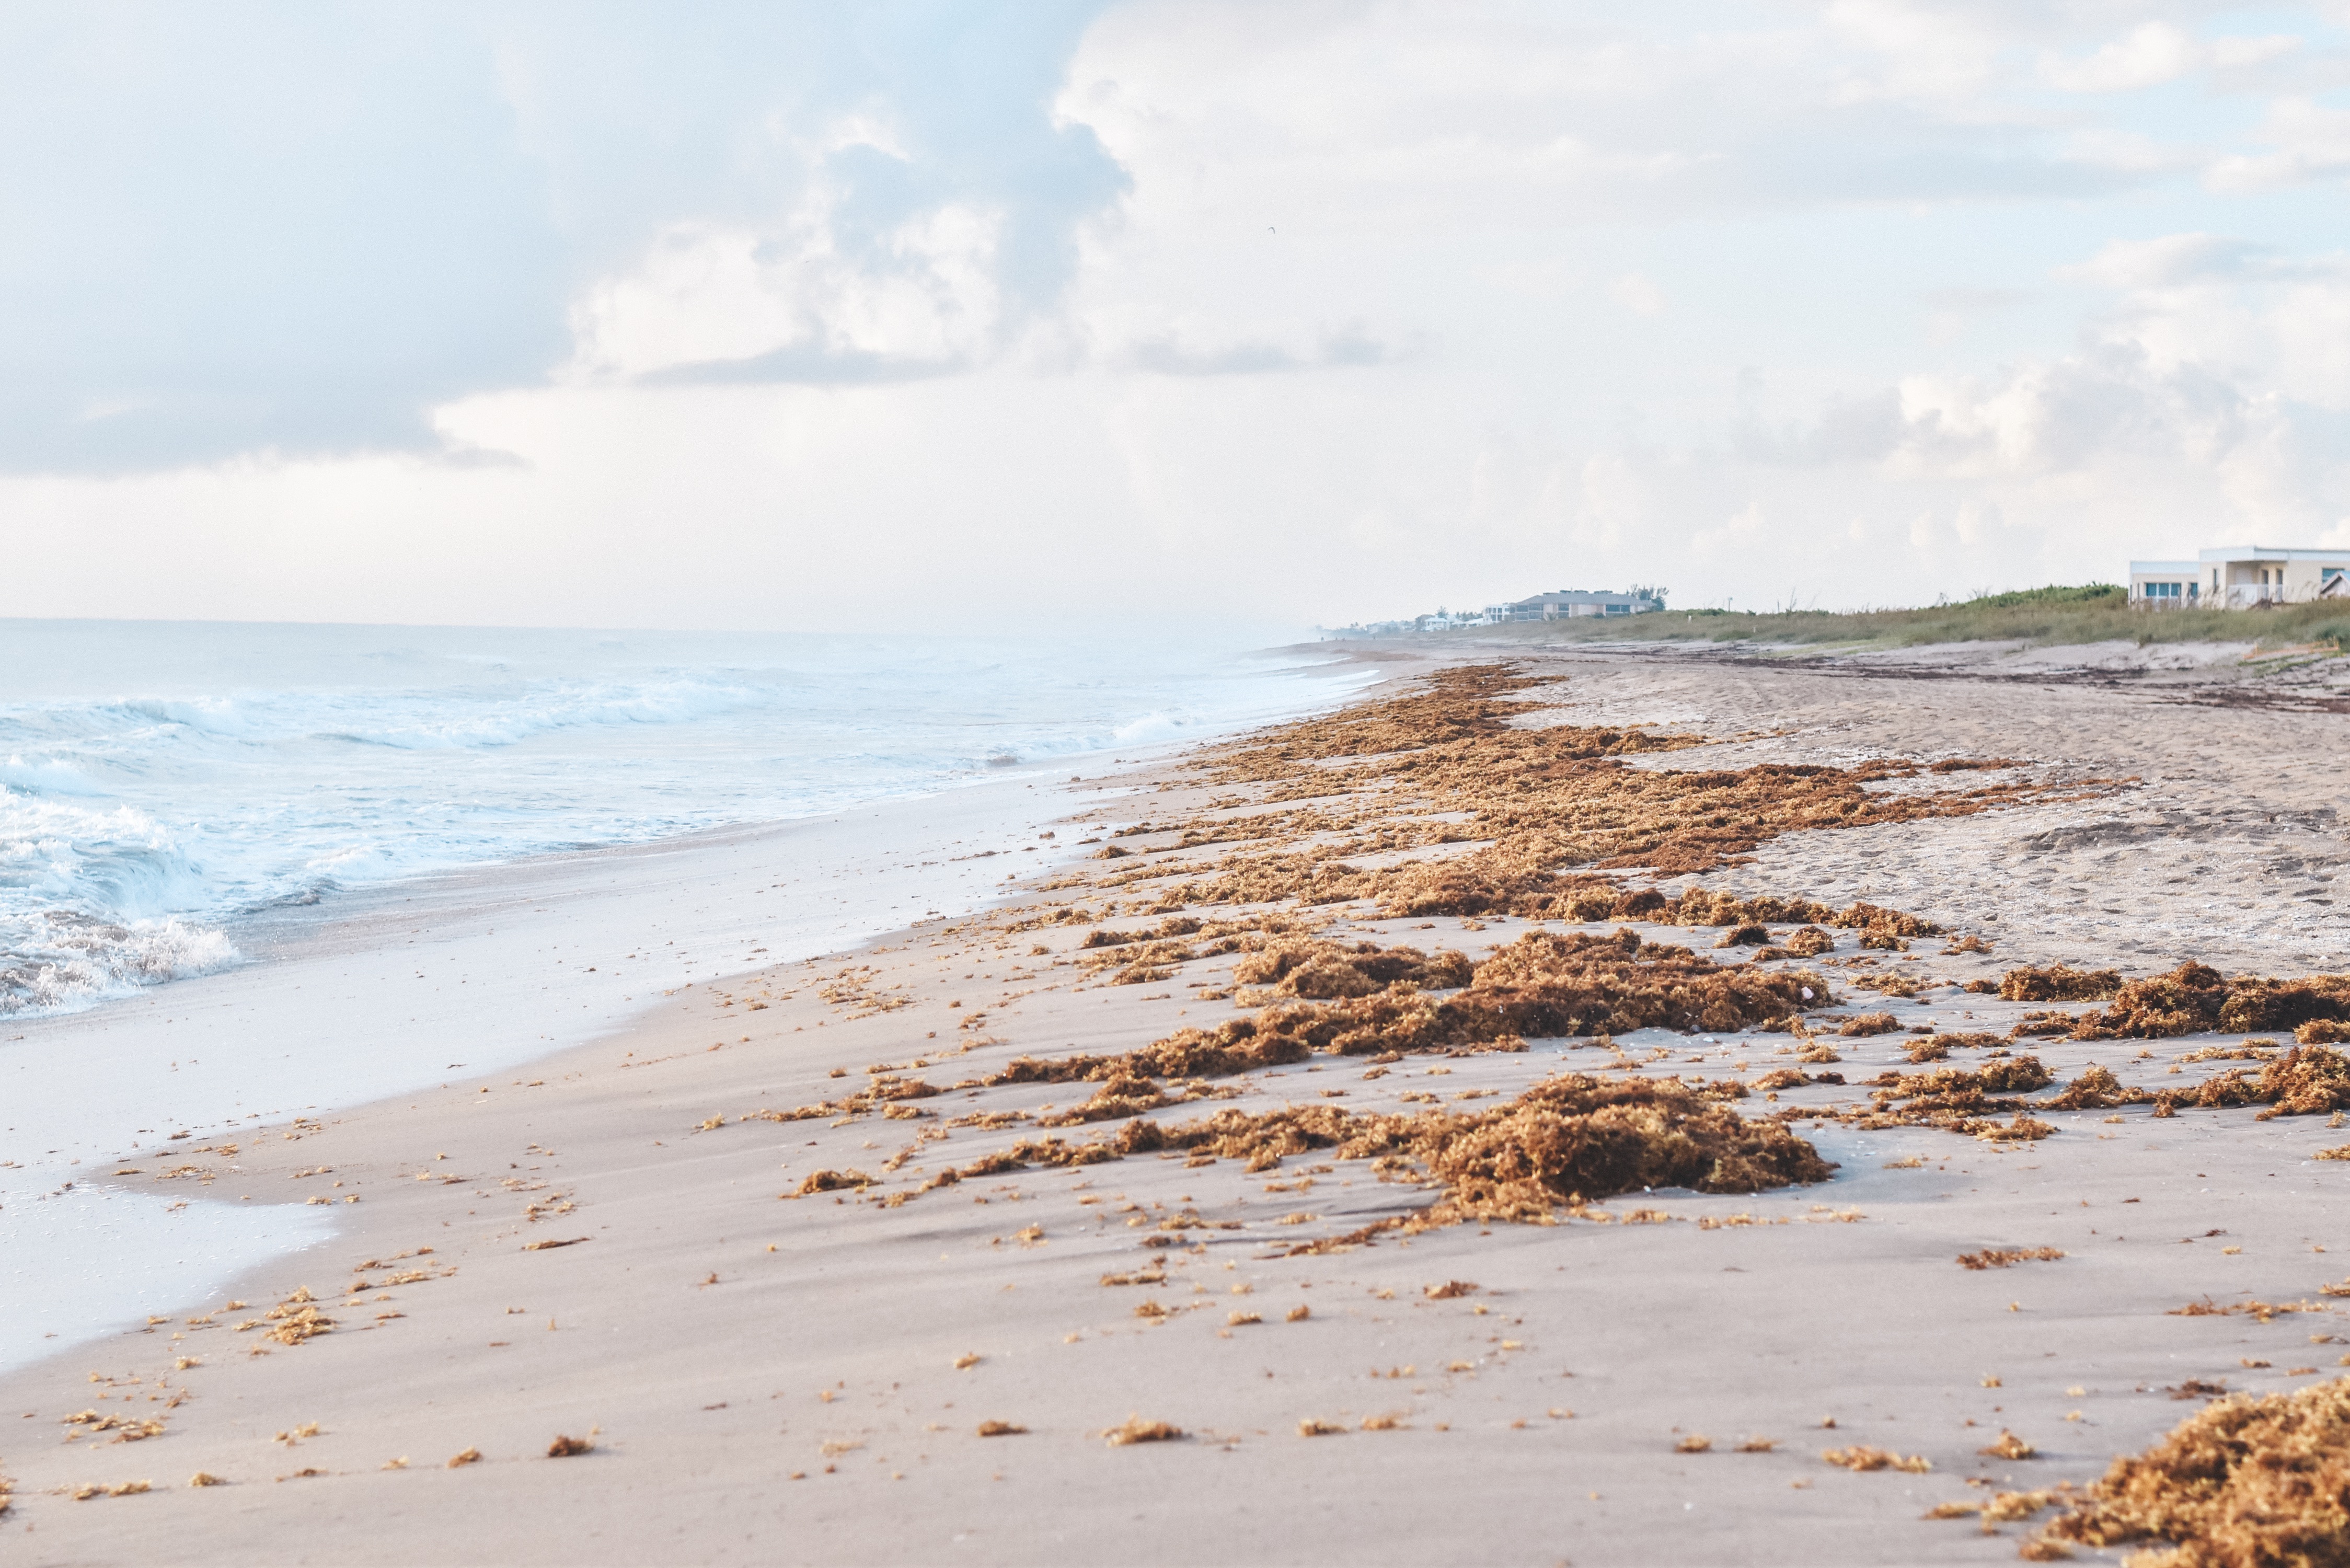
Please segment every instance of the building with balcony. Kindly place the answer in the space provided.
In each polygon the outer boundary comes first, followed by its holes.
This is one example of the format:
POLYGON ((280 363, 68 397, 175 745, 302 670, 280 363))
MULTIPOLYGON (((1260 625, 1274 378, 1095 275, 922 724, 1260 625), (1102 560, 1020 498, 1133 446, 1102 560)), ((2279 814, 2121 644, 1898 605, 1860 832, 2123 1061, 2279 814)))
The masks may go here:
POLYGON ((2350 600, 2350 548, 2318 549, 2237 545, 2201 550, 2196 561, 2131 561, 2128 601, 2135 607, 2153 608, 2244 608, 2336 597, 2350 600))

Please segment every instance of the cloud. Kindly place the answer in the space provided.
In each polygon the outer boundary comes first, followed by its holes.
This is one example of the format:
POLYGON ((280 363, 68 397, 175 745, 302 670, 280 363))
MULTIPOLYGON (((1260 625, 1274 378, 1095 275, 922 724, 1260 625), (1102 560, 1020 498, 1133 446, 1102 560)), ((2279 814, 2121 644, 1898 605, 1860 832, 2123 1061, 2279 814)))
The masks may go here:
POLYGON ((1048 306, 1071 275, 1075 224, 1118 193, 1122 177, 1082 127, 1054 122, 1048 101, 1095 4, 719 5, 680 16, 603 4, 418 4, 372 11, 269 3, 207 11, 139 0, 100 9, 12 9, 0 17, 0 218, 11 234, 0 288, 0 469, 109 472, 205 463, 237 454, 438 450, 432 408, 483 389, 538 384, 565 366, 673 370, 704 361, 773 361, 775 374, 802 374, 828 356, 839 379, 870 379, 875 364, 967 358, 974 341, 1048 306), (725 246, 797 236, 820 209, 827 286, 762 301, 747 270, 727 274, 725 246), (762 322, 797 311, 798 335, 727 334, 681 273, 695 264, 762 322))
POLYGON ((2327 107, 2304 97, 2293 96, 2280 99, 2269 106, 2255 140, 2265 145, 2266 151, 2226 154, 2212 161, 2208 178, 2212 189, 2222 192, 2256 192, 2340 179, 2350 172, 2350 109, 2327 107))
POLYGON ((2306 43, 2219 38, 2200 10, 1902 0, 1606 8, 1492 0, 1268 6, 1232 0, 716 5, 659 13, 591 0, 421 1, 396 11, 142 9, 112 36, 63 10, 0 21, 0 545, 45 611, 854 627, 1243 613, 1295 623, 1662 577, 1683 602, 1872 602, 2116 572, 2117 562, 2242 532, 2315 538, 2350 520, 2350 259, 2326 249, 2343 152, 2331 26, 2314 10, 2263 22, 2306 43), (1141 607, 1099 584, 1149 579, 1141 607))
POLYGON ((1312 347, 1295 350, 1263 341, 1239 341, 1211 348, 1193 348, 1178 334, 1137 342, 1122 358, 1125 364, 1151 374, 1184 376, 1252 375, 1315 369, 1367 368, 1388 362, 1393 351, 1356 327, 1325 334, 1312 347))
POLYGON ((2056 276, 2116 290, 2149 290, 2243 276, 2257 260, 2269 253, 2269 247, 2204 234, 2179 234, 2145 240, 2111 242, 2086 262, 2057 269, 2056 276))
POLYGON ((2108 93, 2147 88, 2175 80, 2201 67, 2211 57, 2209 47, 2172 22, 2147 21, 2083 59, 2073 61, 2052 59, 2043 64, 2043 72, 2052 84, 2067 92, 2108 93))

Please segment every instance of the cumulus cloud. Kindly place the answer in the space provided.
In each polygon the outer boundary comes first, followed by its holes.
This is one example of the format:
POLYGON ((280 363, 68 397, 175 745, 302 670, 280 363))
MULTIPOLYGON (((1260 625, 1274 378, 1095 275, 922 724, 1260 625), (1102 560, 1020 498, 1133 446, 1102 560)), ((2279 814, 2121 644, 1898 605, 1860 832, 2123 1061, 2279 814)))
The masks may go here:
POLYGON ((723 4, 681 16, 616 5, 420 4, 370 11, 266 3, 221 11, 134 0, 101 9, 13 8, 0 17, 0 208, 11 234, 0 296, 0 469, 110 472, 203 463, 244 453, 438 449, 433 408, 487 389, 543 384, 552 374, 775 376, 864 380, 876 369, 963 362, 1016 317, 1049 307, 1075 265, 1074 224, 1116 194, 1122 178, 1083 128, 1052 120, 1048 99, 1094 2, 863 7, 723 4))

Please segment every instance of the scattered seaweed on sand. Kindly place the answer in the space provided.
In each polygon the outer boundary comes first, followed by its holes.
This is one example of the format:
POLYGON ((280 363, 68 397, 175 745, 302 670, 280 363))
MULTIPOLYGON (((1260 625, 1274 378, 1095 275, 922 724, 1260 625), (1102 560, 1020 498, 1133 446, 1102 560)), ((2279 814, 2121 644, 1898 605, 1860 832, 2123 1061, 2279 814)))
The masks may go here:
MULTIPOLYGON (((945 1091, 923 1079, 906 1077, 877 1068, 864 1089, 836 1101, 819 1102, 785 1110, 764 1107, 742 1114, 734 1119, 739 1123, 760 1122, 781 1123, 858 1116, 877 1112, 904 1117, 920 1115, 905 1102, 936 1096, 945 1091)), ((698 1132, 712 1131, 725 1124, 725 1116, 720 1116, 706 1119, 694 1129, 698 1132)))
POLYGON ((2116 1459, 2105 1476, 2043 1528, 2042 1541, 2106 1547, 2145 1542, 2167 1542, 2169 1549, 2134 1559, 2154 1568, 2190 1568, 2209 1564, 2342 1568, 2350 1563, 2350 1377, 2282 1394, 2225 1397, 2203 1407, 2144 1454, 2116 1459))
POLYGON ((2328 1312, 2324 1303, 2305 1301, 2291 1303, 2270 1303, 2254 1300, 2219 1304, 2207 1296, 2201 1300, 2168 1312, 2166 1315, 2195 1317, 2203 1316, 2247 1315, 2265 1324, 2279 1314, 2328 1312))
POLYGON ((1857 1472, 1868 1472, 1886 1469, 1921 1474, 1931 1471, 1931 1463, 1922 1456, 1904 1457, 1897 1452, 1864 1445, 1823 1449, 1821 1458, 1829 1464, 1857 1472))
POLYGON ((1131 1415, 1124 1423, 1107 1431, 1104 1435, 1108 1446, 1124 1446, 1183 1439, 1186 1435, 1182 1429, 1168 1422, 1156 1420, 1145 1421, 1138 1415, 1131 1415))
MULTIPOLYGON (((1157 909, 1196 904, 1373 900, 1389 916, 1510 914, 1586 920, 1645 917, 1605 870, 1642 868, 1670 875, 1721 867, 1783 833, 1967 815, 2048 794, 2047 786, 2012 783, 1968 790, 1874 791, 1866 786, 1929 773, 1918 763, 1885 760, 1849 768, 1768 764, 1735 770, 1631 767, 1621 759, 1706 744, 1703 736, 1517 722, 1544 705, 1513 695, 1547 682, 1504 663, 1442 669, 1397 697, 1284 725, 1211 752, 1191 765, 1219 784, 1259 785, 1267 805, 1315 804, 1184 828, 1173 848, 1241 838, 1286 840, 1267 850, 1227 854, 1204 878, 1161 895, 1157 909), (1465 843, 1477 847, 1441 859, 1358 869, 1347 857, 1465 843), (1322 841, 1310 850, 1295 847, 1311 833, 1322 841)), ((1711 924, 1820 921, 1820 905, 1749 908, 1711 924)), ((1105 878, 1132 884, 1166 876, 1170 866, 1150 864, 1105 878)), ((1173 867, 1197 877, 1197 864, 1173 867)))
POLYGON ((451 1458, 446 1464, 446 1468, 452 1469, 465 1467, 481 1462, 484 1457, 477 1448, 469 1447, 451 1458))
POLYGON ((1409 946, 1384 948, 1368 940, 1348 946, 1314 939, 1276 939, 1257 947, 1236 964, 1232 979, 1243 986, 1269 987, 1281 996, 1324 1001, 1367 995, 1400 982, 1423 990, 1447 990, 1469 984, 1474 969, 1470 960, 1459 951, 1440 950, 1432 957, 1409 946))
POLYGON ((1305 1417, 1298 1421, 1298 1432, 1301 1437, 1315 1437, 1343 1434, 1347 1428, 1342 1424, 1329 1421, 1315 1417, 1305 1417))
POLYGON ((1679 1438, 1674 1445, 1674 1451, 1682 1454, 1699 1454, 1711 1451, 1712 1444, 1711 1438, 1701 1434, 1690 1434, 1679 1438))
POLYGON ((2180 1107, 2221 1109, 2258 1104, 2266 1106, 2256 1119, 2268 1120, 2281 1116, 2323 1114, 2350 1108, 2350 1059, 2333 1047, 2295 1045, 2282 1056, 2267 1062, 2256 1081, 2241 1069, 2220 1074, 2189 1089, 2164 1089, 2154 1096, 2156 1116, 2169 1116, 2180 1107))
MULTIPOLYGON (((1405 979, 1378 991, 1330 1000, 1284 1002, 1206 1030, 1190 1026, 1138 1051, 1114 1055, 1016 1059, 985 1082, 991 1085, 1089 1080, 1099 1084, 1095 1102, 1058 1116, 1062 1124, 1129 1116, 1168 1102, 1149 1079, 1221 1077, 1298 1062, 1316 1054, 1355 1056, 1445 1050, 1520 1050, 1524 1038, 1610 1035, 1646 1027, 1729 1032, 1790 1018, 1834 1001, 1827 981, 1808 971, 1758 972, 1747 966, 1720 966, 1677 945, 1645 943, 1630 929, 1608 934, 1530 931, 1473 969, 1463 987, 1439 1002, 1405 979)), ((1399 950, 1374 950, 1354 957, 1379 961, 1399 950)))
POLYGON ((2323 1045, 2297 1045, 2285 1055, 2263 1067, 2259 1085, 2259 1097, 2270 1106, 2258 1119, 2287 1115, 2324 1114, 2350 1107, 2350 1060, 2340 1052, 2323 1045))
POLYGON ((2206 965, 2189 960, 2166 974, 2124 983, 2105 1009, 2084 1014, 2077 1022, 2076 1038, 2164 1038, 2207 1032, 2237 1033, 2282 1032, 2314 1023, 2350 1023, 2350 976, 2321 975, 2288 980, 2245 976, 2230 979, 2206 965))
POLYGON ((826 1168, 811 1172, 795 1191, 784 1196, 795 1198, 832 1191, 852 1189, 860 1191, 874 1184, 875 1179, 854 1169, 837 1170, 826 1168))
POLYGON ((1014 1435, 1025 1435, 1028 1429, 1024 1426, 1003 1420, 992 1418, 983 1420, 977 1427, 977 1435, 983 1438, 1014 1435))
POLYGON ((237 1325, 239 1333, 255 1327, 264 1330, 263 1337, 286 1345, 296 1345, 311 1338, 331 1332, 337 1321, 318 1312, 315 1297, 307 1286, 298 1288, 259 1317, 237 1325))
POLYGON ((2038 1451, 2034 1446, 2006 1428, 2002 1428, 1997 1440, 1977 1450, 1982 1456, 2014 1461, 2027 1460, 2037 1457, 2038 1451))
POLYGON ((1978 1272, 1996 1268, 2006 1268, 2022 1261, 2056 1261, 2067 1255, 2062 1250, 2045 1246, 2029 1249, 2004 1249, 1988 1248, 1978 1251, 1960 1254, 1956 1261, 1966 1269, 1978 1272))
POLYGON ((2036 1108, 2074 1110, 2111 1108, 2128 1104, 2145 1103, 2157 1098, 2151 1092, 2126 1087, 2107 1068, 2092 1065, 2057 1095, 2037 1103, 2036 1108))
POLYGON ((2008 971, 1997 992, 2002 1000, 2023 1002, 2080 1002, 2113 1000, 2122 986, 2122 977, 2118 970, 2080 970, 2060 963, 2043 968, 2026 967, 2008 971))
POLYGON ((1074 1145, 1056 1137, 1022 1141, 999 1158, 1002 1167, 1087 1165, 1142 1154, 1181 1151, 1242 1160, 1250 1170, 1267 1168, 1287 1156, 1328 1148, 1340 1159, 1371 1158, 1391 1179, 1421 1180, 1442 1189, 1439 1201, 1412 1223, 1452 1223, 1472 1219, 1549 1222, 1555 1207, 1575 1207, 1636 1189, 1681 1187, 1712 1193, 1743 1193, 1825 1179, 1834 1168, 1779 1121, 1743 1119, 1721 1101, 1744 1095, 1742 1085, 1692 1085, 1679 1079, 1607 1078, 1569 1074, 1544 1080, 1507 1104, 1471 1114, 1443 1109, 1400 1114, 1355 1114, 1326 1105, 1291 1106, 1258 1114, 1230 1108, 1182 1124, 1135 1117, 1106 1139, 1074 1145))
POLYGON ((594 1445, 592 1441, 566 1435, 557 1435, 551 1442, 546 1451, 548 1458, 574 1457, 593 1452, 594 1445))

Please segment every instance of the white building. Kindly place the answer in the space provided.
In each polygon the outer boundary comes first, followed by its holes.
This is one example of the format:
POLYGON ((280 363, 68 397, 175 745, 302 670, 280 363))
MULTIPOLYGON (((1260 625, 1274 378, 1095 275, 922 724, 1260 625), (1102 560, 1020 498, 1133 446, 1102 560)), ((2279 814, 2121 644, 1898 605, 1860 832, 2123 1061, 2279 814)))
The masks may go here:
POLYGON ((2299 603, 2324 597, 2350 598, 2350 548, 2310 549, 2238 545, 2202 550, 2196 561, 2131 561, 2128 601, 2135 607, 2241 608, 2264 604, 2299 603))
POLYGON ((1487 607, 1486 616, 1493 620, 1544 620, 1598 616, 1619 616, 1659 611, 1664 607, 1660 593, 1636 589, 1630 592, 1565 590, 1538 594, 1513 603, 1487 607))

